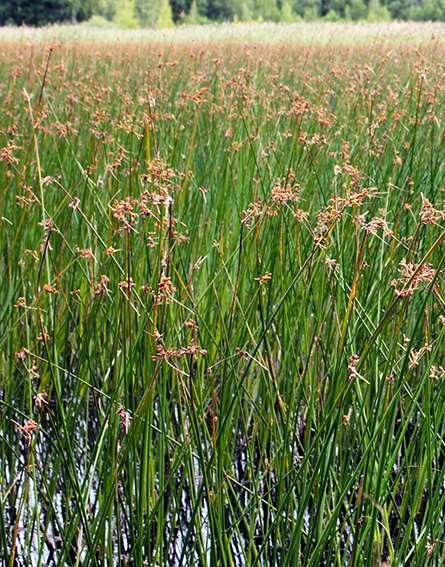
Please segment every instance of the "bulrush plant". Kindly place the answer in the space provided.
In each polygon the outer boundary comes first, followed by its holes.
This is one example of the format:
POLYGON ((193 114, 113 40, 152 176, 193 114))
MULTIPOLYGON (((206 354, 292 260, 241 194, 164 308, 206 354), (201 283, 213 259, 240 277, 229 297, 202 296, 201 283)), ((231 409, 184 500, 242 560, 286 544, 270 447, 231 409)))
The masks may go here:
POLYGON ((0 309, 0 555, 5 565, 327 565, 441 565, 445 563, 445 381, 445 151, 443 129, 445 102, 445 48, 439 37, 418 42, 337 44, 318 42, 206 43, 60 43, 47 46, 34 42, 3 42, 0 57, 2 112, 0 123, 1 294, 0 309))

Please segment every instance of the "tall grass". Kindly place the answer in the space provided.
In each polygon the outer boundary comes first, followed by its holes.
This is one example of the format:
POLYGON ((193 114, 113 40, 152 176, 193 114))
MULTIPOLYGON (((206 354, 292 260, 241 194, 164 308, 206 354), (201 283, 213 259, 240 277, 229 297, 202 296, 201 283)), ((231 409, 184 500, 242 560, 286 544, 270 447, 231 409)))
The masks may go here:
POLYGON ((250 45, 242 49, 233 44, 162 46, 154 44, 67 45, 3 44, 1 54, 1 189, 0 414, 0 554, 5 565, 381 565, 442 565, 445 561, 445 459, 444 134, 444 46, 433 38, 420 49, 409 47, 250 45))
POLYGON ((252 23, 241 22, 234 24, 181 25, 171 29, 152 29, 124 30, 110 23, 110 27, 94 27, 88 22, 74 25, 60 24, 36 28, 23 26, 17 27, 4 27, 0 29, 1 41, 44 43, 54 41, 103 43, 103 42, 140 44, 145 43, 168 45, 188 44, 192 43, 200 45, 211 43, 249 44, 262 43, 267 45, 288 43, 300 45, 365 45, 386 43, 403 45, 409 42, 412 46, 430 42, 433 36, 443 42, 445 38, 445 22, 407 22, 399 21, 374 23, 368 22, 353 22, 349 21, 329 22, 320 20, 311 22, 287 23, 258 22, 252 23))

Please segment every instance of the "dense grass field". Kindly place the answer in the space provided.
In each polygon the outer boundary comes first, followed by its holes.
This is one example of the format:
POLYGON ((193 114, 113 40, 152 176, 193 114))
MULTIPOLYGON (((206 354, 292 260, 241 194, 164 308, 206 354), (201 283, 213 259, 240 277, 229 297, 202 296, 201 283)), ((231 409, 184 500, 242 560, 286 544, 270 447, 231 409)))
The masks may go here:
POLYGON ((7 566, 197 565, 210 566, 420 566, 445 564, 445 113, 445 41, 426 27, 415 42, 391 33, 357 42, 313 41, 183 41, 47 41, 48 36, 12 31, 0 37, 1 288, 0 293, 0 559, 7 566))

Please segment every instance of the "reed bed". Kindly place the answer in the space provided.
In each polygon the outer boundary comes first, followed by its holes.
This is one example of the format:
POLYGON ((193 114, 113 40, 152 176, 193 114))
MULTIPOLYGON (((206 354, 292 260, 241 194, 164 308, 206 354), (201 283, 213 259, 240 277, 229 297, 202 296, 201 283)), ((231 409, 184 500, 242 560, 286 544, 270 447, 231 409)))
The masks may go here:
POLYGON ((63 24, 51 25, 41 28, 34 28, 25 26, 0 28, 0 40, 3 44, 9 41, 25 43, 29 42, 43 44, 53 41, 83 43, 81 42, 103 43, 112 42, 136 44, 146 43, 166 45, 191 44, 246 44, 259 43, 268 45, 272 44, 323 45, 345 45, 394 44, 417 45, 431 42, 431 38, 445 42, 445 22, 405 22, 399 21, 374 23, 366 22, 361 23, 344 21, 334 22, 315 21, 290 24, 265 22, 261 23, 252 23, 193 25, 181 25, 171 29, 152 29, 124 30, 110 23, 108 27, 95 27, 90 23, 71 25, 63 24))
POLYGON ((438 565, 445 564, 445 253, 444 43, 435 37, 421 43, 367 44, 264 42, 237 43, 61 42, 4 41, 1 45, 0 67, 2 107, 0 126, 1 213, 0 370, 0 555, 5 565, 249 565, 311 566, 438 565))

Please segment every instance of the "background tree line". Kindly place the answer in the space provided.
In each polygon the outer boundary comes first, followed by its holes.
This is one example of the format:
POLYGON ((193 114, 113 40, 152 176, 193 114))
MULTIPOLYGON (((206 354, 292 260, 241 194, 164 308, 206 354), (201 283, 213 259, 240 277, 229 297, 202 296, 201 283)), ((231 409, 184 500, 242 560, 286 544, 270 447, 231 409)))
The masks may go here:
POLYGON ((36 26, 65 21, 78 22, 88 20, 97 25, 106 25, 113 23, 123 28, 142 27, 156 27, 163 28, 182 23, 197 24, 215 21, 281 21, 288 22, 321 18, 332 21, 343 19, 358 20, 383 21, 392 19, 401 20, 445 20, 445 0, 0 0, 0 25, 32 25, 36 26))

